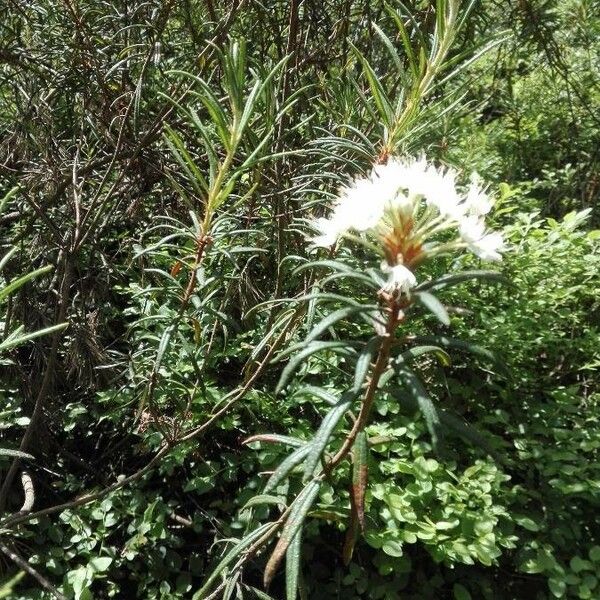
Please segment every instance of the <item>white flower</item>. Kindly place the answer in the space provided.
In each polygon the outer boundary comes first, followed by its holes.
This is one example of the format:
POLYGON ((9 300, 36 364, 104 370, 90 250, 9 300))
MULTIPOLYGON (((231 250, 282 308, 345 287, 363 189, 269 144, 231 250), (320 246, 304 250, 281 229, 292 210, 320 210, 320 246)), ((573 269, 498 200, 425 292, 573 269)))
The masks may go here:
POLYGON ((318 246, 332 246, 345 233, 356 232, 355 239, 361 240, 372 249, 375 242, 390 269, 399 269, 390 275, 389 287, 406 291, 414 282, 413 269, 429 256, 466 247, 484 260, 500 260, 504 246, 501 235, 486 230, 484 217, 491 210, 492 202, 481 183, 479 176, 474 173, 466 190, 457 188, 457 172, 451 168, 437 167, 422 157, 417 159, 390 157, 386 164, 375 165, 368 176, 359 178, 341 189, 329 219, 316 219, 314 226, 318 233, 312 242, 318 246), (453 240, 447 236, 450 230, 458 231, 453 240))
POLYGON ((409 196, 421 193, 419 190, 423 185, 426 165, 421 161, 413 161, 409 160, 405 161, 395 158, 389 158, 387 163, 375 165, 373 169, 373 174, 382 182, 387 182, 386 185, 391 188, 394 194, 401 190, 408 193, 409 196))
POLYGON ((502 257, 500 253, 505 250, 505 247, 501 232, 492 232, 485 235, 475 242, 469 245, 470 249, 480 258, 487 261, 501 261, 502 257))
POLYGON ((485 191, 481 186, 480 179, 478 175, 474 173, 471 178, 471 181, 465 201, 465 204, 468 214, 478 216, 483 216, 489 213, 493 205, 491 200, 485 191))
POLYGON ((342 194, 332 216, 345 225, 348 230, 365 231, 376 226, 382 217, 386 199, 389 192, 386 188, 382 189, 381 182, 370 179, 358 179, 350 186, 343 189, 342 194))
POLYGON ((500 261, 502 257, 500 254, 505 248, 502 236, 499 232, 486 232, 485 225, 483 218, 473 215, 464 218, 460 224, 459 232, 462 238, 467 244, 468 248, 483 260, 500 261))
POLYGON ((382 271, 389 273, 388 281, 383 289, 390 293, 399 292, 408 294, 413 287, 417 285, 417 280, 411 270, 400 264, 393 266, 389 266, 385 261, 382 265, 382 271))
POLYGON ((320 234, 312 239, 313 245, 317 246, 328 247, 336 243, 339 237, 346 232, 353 230, 361 232, 375 227, 382 218, 386 197, 382 192, 380 181, 362 178, 355 180, 352 184, 341 189, 329 219, 319 218, 312 224, 320 234))
POLYGON ((314 223, 314 228, 318 231, 320 235, 315 236, 312 240, 313 245, 319 247, 329 247, 334 245, 337 241, 339 237, 345 230, 345 229, 339 221, 332 219, 319 218, 314 223))
POLYGON ((456 186, 456 179, 457 173, 451 169, 443 170, 430 166, 427 173, 425 189, 425 195, 428 204, 436 208, 442 216, 456 219, 461 217, 464 213, 464 205, 461 197, 457 191, 456 186))
POLYGON ((483 219, 474 215, 464 217, 460 222, 459 227, 459 232, 463 240, 469 244, 476 242, 484 236, 485 232, 485 224, 483 219))

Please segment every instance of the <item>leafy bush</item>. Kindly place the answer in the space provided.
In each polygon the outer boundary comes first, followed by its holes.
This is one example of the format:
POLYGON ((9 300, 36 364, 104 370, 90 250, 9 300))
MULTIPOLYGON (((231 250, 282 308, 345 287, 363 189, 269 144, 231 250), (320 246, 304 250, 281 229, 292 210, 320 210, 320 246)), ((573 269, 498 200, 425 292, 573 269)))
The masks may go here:
POLYGON ((9 0, 0 23, 0 160, 5 199, 2 212, 0 339, 2 358, 0 549, 4 557, 0 598, 293 598, 430 598, 595 598, 600 590, 599 472, 598 225, 598 10, 587 0, 478 3, 443 0, 390 6, 380 1, 235 3, 149 2, 107 3, 9 0), (307 247, 308 223, 329 215, 339 187, 395 157, 422 153, 462 173, 478 170, 497 200, 493 219, 510 244, 499 276, 484 273, 477 257, 445 255, 418 267, 419 288, 402 309, 411 319, 394 340, 389 369, 373 374, 378 348, 385 336, 373 324, 386 304, 376 292, 387 283, 371 249, 354 244, 316 255, 307 247), (272 546, 299 496, 304 502, 302 538, 291 536, 286 568, 275 569, 272 546), (361 404, 352 394, 365 393, 376 374, 382 378, 353 449, 343 447, 361 404), (484 278, 465 277, 430 287, 428 282, 466 271, 484 278))

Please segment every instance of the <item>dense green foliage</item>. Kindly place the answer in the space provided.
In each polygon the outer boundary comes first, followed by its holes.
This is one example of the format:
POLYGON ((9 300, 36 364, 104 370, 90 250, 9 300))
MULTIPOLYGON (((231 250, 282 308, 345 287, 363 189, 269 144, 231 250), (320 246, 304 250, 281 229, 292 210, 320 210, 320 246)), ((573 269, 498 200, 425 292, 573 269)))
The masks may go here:
MULTIPOLYGON (((594 0, 535 0, 459 3, 457 20, 445 19, 457 2, 315 1, 42 0, 7 0, 0 9, 0 224, 0 400, 0 598, 296 598, 387 598, 596 598, 600 596, 600 298, 600 153, 600 5, 594 0), (354 410, 378 347, 371 317, 377 306, 377 265, 362 248, 347 246, 330 253, 307 248, 308 220, 325 214, 339 186, 390 155, 421 154, 467 174, 476 169, 497 199, 493 218, 511 246, 500 266, 505 282, 492 275, 435 288, 439 304, 412 305, 396 339, 405 352, 393 358, 413 371, 384 372, 369 422, 354 444, 353 457, 327 472, 327 462, 342 446, 354 410), (291 538, 286 560, 265 590, 262 572, 270 570, 275 534, 291 538), (364 467, 369 473, 363 502, 364 531, 358 526, 354 492, 364 467), (295 535, 285 518, 306 500, 301 534, 295 535), (282 514, 281 529, 252 546, 282 514), (416 350, 417 336, 431 351, 416 350)), ((423 266, 419 281, 483 268, 478 259, 464 255, 439 258, 423 266)))

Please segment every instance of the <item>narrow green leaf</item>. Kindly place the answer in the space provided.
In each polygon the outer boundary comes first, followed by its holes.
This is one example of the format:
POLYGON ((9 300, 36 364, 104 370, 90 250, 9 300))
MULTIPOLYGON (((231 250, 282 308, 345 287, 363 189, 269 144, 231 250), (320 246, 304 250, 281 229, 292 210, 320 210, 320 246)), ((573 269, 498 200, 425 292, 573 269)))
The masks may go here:
POLYGON ((53 265, 48 265, 37 269, 20 277, 13 281, 5 287, 0 290, 0 302, 4 300, 8 296, 29 281, 43 274, 47 273, 53 269, 53 265))
POLYGON ((275 390, 275 394, 280 393, 287 383, 290 378, 299 367, 307 358, 320 351, 325 350, 335 351, 339 353, 349 355, 352 351, 347 347, 347 343, 339 341, 332 342, 326 341, 317 341, 310 344, 292 358, 283 370, 275 390))
POLYGON ((352 388, 351 388, 353 392, 358 393, 362 387, 367 375, 371 363, 381 344, 381 338, 377 336, 370 339, 358 356, 355 368, 354 382, 352 388))
POLYGON ((313 350, 310 354, 323 350, 345 348, 350 345, 356 345, 343 340, 333 340, 317 341, 311 342, 308 346, 305 340, 301 341, 301 342, 294 344, 282 351, 273 359, 273 363, 279 363, 284 359, 300 350, 302 352, 309 349, 313 350))
POLYGON ((178 319, 176 321, 167 326, 164 331, 161 337, 157 351, 154 363, 153 372, 157 374, 162 364, 162 361, 166 352, 168 348, 172 337, 176 331, 178 326, 178 319))
POLYGON ((319 428, 310 444, 310 451, 304 466, 304 479, 305 481, 312 477, 321 457, 322 453, 329 442, 333 431, 342 417, 349 408, 356 396, 355 392, 350 391, 343 394, 338 402, 329 412, 323 420, 319 428))
POLYGON ((450 325, 450 318, 445 308, 442 304, 433 294, 423 291, 415 292, 416 298, 444 325, 450 325))
POLYGON ((3 269, 13 255, 18 251, 18 247, 13 247, 5 253, 5 254, 0 261, 0 271, 3 269))
POLYGON ((194 189, 199 198, 205 199, 208 189, 208 183, 193 159, 185 147, 179 135, 166 124, 164 138, 172 154, 186 174, 188 180, 194 189))
POLYGON ((242 444, 249 444, 256 441, 271 443, 279 443, 288 445, 296 447, 302 447, 306 445, 306 441, 296 438, 288 436, 277 434, 258 434, 250 437, 244 440, 242 444))
POLYGON ((193 596, 193 600, 202 600, 207 597, 209 591, 212 585, 219 576, 235 558, 236 558, 255 541, 257 540, 273 526, 272 522, 262 525, 234 545, 214 569, 204 584, 193 596))
MULTIPOLYGON (((205 126, 203 125, 199 116, 194 108, 190 108, 189 112, 192 122, 200 134, 209 162, 209 168, 210 180, 214 181, 218 167, 219 161, 214 142, 205 126)), ((208 192, 208 184, 206 188, 208 192)))
MULTIPOLYGON (((438 416, 446 434, 451 434, 485 450, 489 454, 500 462, 503 462, 502 458, 494 449, 489 442, 490 434, 484 435, 474 427, 466 422, 461 417, 443 409, 438 409, 438 416)), ((404 390, 391 385, 387 390, 400 404, 410 411, 415 411, 420 410, 418 403, 412 395, 407 395, 404 390)))
POLYGON ((366 59, 358 49, 352 44, 350 44, 353 51, 359 60, 362 66, 368 81, 372 96, 379 113, 379 117, 381 121, 387 128, 391 128, 394 121, 394 112, 392 107, 392 103, 387 95, 381 82, 366 59))
POLYGON ((442 289, 472 279, 478 279, 488 281, 494 283, 511 283, 503 274, 499 272, 484 270, 471 270, 453 274, 445 275, 435 280, 422 283, 415 288, 415 292, 420 292, 429 290, 442 289))
POLYGON ((396 361, 404 363, 408 360, 430 353, 434 353, 442 365, 447 366, 451 365, 451 359, 448 353, 438 346, 428 345, 416 346, 405 351, 401 355, 397 357, 396 361))
POLYGON ((353 464, 352 487, 352 506, 361 529, 364 533, 365 527, 364 507, 368 473, 368 442, 366 432, 363 430, 358 433, 353 446, 352 456, 353 464))
POLYGON ((284 556, 291 541, 302 527, 309 511, 319 491, 320 481, 314 480, 309 482, 296 499, 291 510, 278 542, 269 559, 265 568, 264 575, 264 587, 267 589, 275 574, 280 563, 284 556))
POLYGON ((236 141, 240 140, 251 116, 255 108, 256 102, 261 86, 261 82, 257 80, 249 94, 242 115, 235 131, 236 141))
POLYGON ((307 385, 295 391, 294 396, 301 396, 305 395, 313 396, 322 400, 332 406, 336 405, 338 401, 338 397, 329 391, 317 386, 307 385))
MULTIPOLYGON (((317 303, 318 303, 317 296, 309 301, 308 306, 306 318, 306 326, 308 330, 312 329, 314 321, 316 315, 317 303)), ((311 289, 311 292, 318 295, 321 291, 321 287, 320 283, 314 283, 311 289)))
POLYGON ((247 585, 244 586, 251 592, 253 596, 250 597, 254 598, 255 597, 256 599, 261 600, 278 600, 261 590, 255 587, 247 585))
POLYGON ((229 124, 229 120, 221 107, 221 103, 214 95, 206 83, 200 79, 197 79, 200 85, 202 92, 197 94, 200 100, 208 112, 219 136, 220 140, 227 152, 231 151, 231 136, 229 124))
POLYGON ((19 186, 15 186, 6 193, 4 197, 0 200, 0 214, 4 209, 5 207, 12 197, 14 197, 20 189, 19 186))
POLYGON ((353 554, 356 542, 358 538, 359 528, 358 516, 357 516, 355 507, 353 503, 351 503, 351 509, 348 527, 346 531, 342 553, 343 564, 347 566, 350 564, 353 554))
POLYGON ((0 352, 8 350, 33 339, 65 329, 68 327, 68 323, 63 323, 45 328, 34 332, 21 335, 20 334, 23 328, 21 327, 6 338, 0 345, 0 352))
POLYGON ((286 552, 286 600, 296 600, 297 595, 299 578, 301 563, 301 554, 302 532, 300 529, 293 538, 286 552))
MULTIPOLYGON (((225 588, 223 590, 222 600, 231 600, 233 596, 238 590, 238 582, 240 577, 240 573, 239 571, 232 574, 227 580, 225 588)), ((235 595, 239 598, 239 595, 235 595)))
POLYGON ((373 310, 369 307, 359 305, 357 306, 348 306, 337 310, 327 316, 314 327, 308 335, 305 340, 306 343, 313 341, 337 322, 354 314, 361 313, 365 313, 373 310))
POLYGON ((398 373, 405 384, 408 391, 416 401, 420 410, 423 415, 432 440, 432 444, 435 451, 439 452, 440 448, 442 433, 440 425, 440 418, 437 409, 425 389, 417 375, 407 369, 403 369, 398 373))
POLYGON ((413 50, 408 31, 399 14, 387 3, 385 5, 388 12, 394 20, 398 29, 406 55, 408 63, 413 79, 417 79, 419 75, 418 70, 418 64, 413 50))
POLYGON ((372 22, 371 25, 386 47, 391 58, 395 66, 399 73, 401 73, 404 71, 404 67, 400 58, 393 44, 389 38, 380 28, 376 23, 372 22))
POLYGON ((310 451, 311 447, 308 443, 306 446, 297 449, 285 459, 281 463, 275 470, 270 477, 265 486, 263 493, 267 494, 275 489, 283 479, 287 477, 291 471, 303 461, 310 451))
POLYGON ((509 374, 505 364, 501 362, 497 356, 492 352, 476 344, 445 336, 415 336, 412 340, 419 343, 438 345, 447 348, 451 348, 467 352, 486 359, 490 361, 505 375, 509 374))
POLYGON ((259 505, 268 504, 274 504, 285 507, 285 499, 280 496, 276 496, 268 494, 259 494, 261 495, 254 496, 244 504, 242 510, 255 506, 259 505))
POLYGON ((471 56, 465 60, 461 60, 456 68, 452 70, 449 74, 437 81, 433 87, 438 89, 441 88, 460 73, 469 67, 493 48, 507 41, 509 35, 504 35, 506 36, 487 43, 477 51, 473 53, 473 49, 470 49, 471 56))
POLYGON ((20 458, 33 460, 34 456, 30 454, 17 450, 10 449, 6 448, 0 448, 0 455, 15 457, 20 458))

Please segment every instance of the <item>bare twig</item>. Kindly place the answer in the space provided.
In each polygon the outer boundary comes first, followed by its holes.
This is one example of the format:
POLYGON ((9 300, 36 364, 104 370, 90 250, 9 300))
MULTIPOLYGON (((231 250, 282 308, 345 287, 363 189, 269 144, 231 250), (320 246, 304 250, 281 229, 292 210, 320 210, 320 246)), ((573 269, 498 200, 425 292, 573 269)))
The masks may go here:
POLYGON ((35 579, 37 580, 40 585, 54 595, 59 600, 67 600, 66 596, 62 594, 42 575, 37 571, 25 560, 17 553, 15 549, 10 547, 0 540, 0 551, 13 561, 19 568, 25 571, 35 579))

